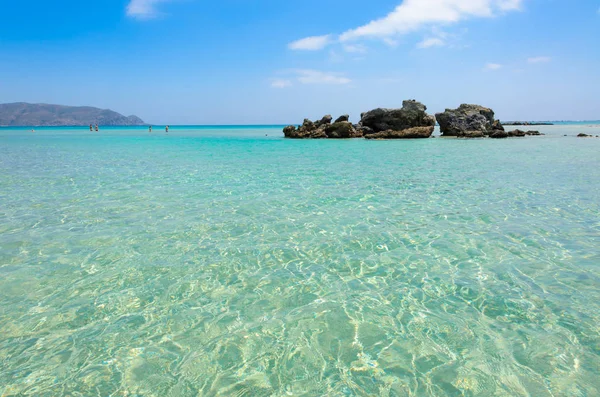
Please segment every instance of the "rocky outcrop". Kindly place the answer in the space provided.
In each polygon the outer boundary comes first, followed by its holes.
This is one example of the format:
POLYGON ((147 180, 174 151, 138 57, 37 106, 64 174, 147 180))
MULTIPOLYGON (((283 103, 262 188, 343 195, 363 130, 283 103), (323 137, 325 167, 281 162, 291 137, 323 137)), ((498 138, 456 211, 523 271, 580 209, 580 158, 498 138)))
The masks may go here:
POLYGON ((312 139, 327 138, 324 131, 324 128, 317 128, 314 122, 308 119, 305 119, 302 125, 297 128, 294 126, 289 126, 285 127, 283 131, 286 138, 299 139, 312 139))
POLYGON ((342 115, 333 121, 333 116, 327 115, 315 122, 306 118, 301 126, 286 126, 283 131, 286 138, 305 139, 317 139, 322 138, 338 139, 363 137, 367 139, 415 139, 432 137, 435 128, 436 118, 444 137, 481 138, 488 137, 496 139, 537 135, 544 135, 537 131, 523 131, 518 129, 511 131, 506 131, 502 123, 494 118, 494 110, 478 105, 462 104, 458 109, 447 109, 442 113, 438 113, 435 118, 427 113, 426 105, 414 100, 405 100, 402 108, 394 109, 378 108, 361 114, 361 121, 357 124, 350 124, 348 115, 342 115))
POLYGON ((342 121, 340 122, 336 122, 332 124, 325 127, 325 133, 328 138, 338 139, 345 138, 358 138, 363 136, 362 132, 355 129, 355 128, 350 122, 346 121, 342 121))
POLYGON ((333 118, 329 115, 325 115, 320 121, 314 122, 308 119, 305 119, 302 125, 297 128, 294 126, 286 126, 283 131, 286 138, 301 139, 316 139, 329 138, 333 139, 352 138, 362 137, 362 132, 357 130, 349 121, 338 121, 331 123, 333 118))
POLYGON ((387 131, 395 131, 399 132, 408 129, 419 127, 435 127, 435 119, 430 115, 426 113, 426 106, 421 103, 414 100, 405 100, 401 109, 389 109, 379 108, 366 112, 361 115, 360 127, 369 127, 374 132, 364 131, 366 136, 372 133, 379 133, 387 131))
POLYGON ((494 113, 492 109, 478 105, 462 104, 458 109, 446 109, 445 112, 436 114, 436 118, 443 136, 470 137, 482 137, 490 135, 497 131, 503 131, 504 129, 502 125, 499 121, 494 119, 494 113))
POLYGON ((415 127, 402 130, 399 131, 395 130, 390 130, 368 134, 364 136, 367 139, 407 139, 430 138, 433 134, 435 127, 431 126, 429 127, 415 127))
POLYGON ((379 108, 362 114, 360 122, 356 125, 350 124, 348 115, 343 115, 337 118, 335 122, 331 123, 332 118, 329 114, 316 123, 305 118, 303 125, 297 128, 293 126, 284 127, 284 135, 288 138, 330 138, 334 139, 366 137, 370 139, 401 139, 428 138, 432 135, 435 125, 435 119, 430 115, 426 113, 426 106, 414 100, 403 101, 402 109, 387 109, 379 108))

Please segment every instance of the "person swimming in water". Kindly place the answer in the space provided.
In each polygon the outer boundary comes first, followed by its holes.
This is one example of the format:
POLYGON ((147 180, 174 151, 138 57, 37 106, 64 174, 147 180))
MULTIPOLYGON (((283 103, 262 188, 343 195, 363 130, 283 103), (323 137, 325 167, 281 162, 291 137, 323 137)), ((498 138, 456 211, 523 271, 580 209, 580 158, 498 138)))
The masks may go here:
POLYGON ((89 127, 90 131, 91 133, 93 130, 93 126, 91 123, 89 127))
POLYGON ((99 130, 99 128, 97 124, 96 123, 95 130, 97 133, 99 130))
POLYGON ((168 124, 165 128, 166 133, 170 132, 169 131, 169 127, 168 124))
POLYGON ((153 132, 152 131, 152 126, 149 126, 149 133, 153 132))

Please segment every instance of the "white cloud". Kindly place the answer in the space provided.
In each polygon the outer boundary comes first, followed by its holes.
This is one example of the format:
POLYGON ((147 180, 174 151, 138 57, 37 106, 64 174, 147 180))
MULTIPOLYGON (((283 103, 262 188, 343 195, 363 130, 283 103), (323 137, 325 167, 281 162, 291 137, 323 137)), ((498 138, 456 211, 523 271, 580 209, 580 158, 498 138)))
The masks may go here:
POLYGON ((495 63, 487 63, 485 67, 486 70, 497 70, 502 68, 503 66, 503 65, 495 63))
POLYGON ((165 2, 170 0, 131 0, 127 6, 126 11, 127 15, 134 18, 143 19, 148 19, 156 17, 158 15, 158 11, 156 9, 157 4, 165 2))
POLYGON ((384 43, 391 47, 395 47, 399 44, 397 40, 387 37, 388 38, 383 38, 384 43))
POLYGON ((351 80, 342 74, 309 69, 294 69, 282 72, 286 75, 282 78, 275 78, 271 80, 271 87, 276 88, 285 88, 293 86, 295 83, 305 85, 343 85, 351 83, 351 80))
POLYGON ((537 57, 531 57, 527 59, 527 62, 531 64, 540 63, 546 63, 551 61, 551 58, 546 56, 541 56, 537 57))
POLYGON ((424 40, 417 44, 417 47, 423 49, 434 47, 444 46, 446 44, 444 40, 438 37, 431 37, 429 38, 425 38, 424 40))
POLYGON ((295 50, 307 50, 311 51, 320 50, 324 48, 332 42, 331 35, 325 35, 321 36, 313 36, 298 40, 288 44, 288 48, 295 50))
POLYGON ((271 87, 276 88, 282 89, 283 88, 291 87, 293 84, 291 80, 283 79, 273 79, 271 83, 271 87))
POLYGON ((327 84, 342 85, 350 83, 352 81, 348 78, 343 76, 336 73, 331 73, 314 70, 304 69, 302 70, 296 70, 297 75, 297 79, 300 83, 305 84, 327 84))
POLYGON ((345 52, 352 53, 356 53, 363 54, 367 52, 367 48, 363 45, 359 44, 345 44, 341 47, 343 48, 345 52))
POLYGON ((348 30, 339 37, 343 41, 371 37, 382 38, 405 34, 415 31, 425 26, 440 24, 449 24, 475 17, 492 17, 498 13, 519 9, 523 0, 404 0, 396 9, 384 17, 354 29, 348 30))
POLYGON ((291 43, 288 47, 295 49, 319 50, 330 44, 368 38, 380 39, 390 46, 396 46, 398 36, 417 31, 427 27, 434 28, 457 23, 461 21, 473 18, 491 18, 512 11, 519 10, 524 0, 403 0, 394 10, 384 17, 347 31, 336 37, 332 35, 308 37, 291 43))

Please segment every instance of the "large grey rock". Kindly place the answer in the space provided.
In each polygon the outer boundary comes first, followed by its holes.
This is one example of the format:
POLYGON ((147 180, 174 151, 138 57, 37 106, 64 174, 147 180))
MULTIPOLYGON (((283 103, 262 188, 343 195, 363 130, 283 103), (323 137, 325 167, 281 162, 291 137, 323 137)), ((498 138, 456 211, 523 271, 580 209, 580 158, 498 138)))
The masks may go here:
POLYGON ((335 123, 347 121, 349 121, 349 115, 345 114, 346 115, 343 115, 339 117, 335 120, 335 123))
POLYGON ((360 124, 363 127, 368 127, 375 133, 387 131, 400 131, 416 127, 426 127, 435 126, 435 119, 430 115, 426 113, 426 106, 421 103, 414 100, 403 101, 403 107, 399 109, 388 109, 380 108, 369 111, 362 114, 360 124))
POLYGON ((328 138, 340 139, 341 138, 357 138, 363 136, 362 132, 357 131, 351 123, 346 121, 336 122, 332 124, 325 127, 325 133, 328 138))
POLYGON ((501 123, 494 119, 494 113, 492 109, 478 105, 462 104, 458 109, 446 109, 445 112, 436 114, 436 118, 443 136, 472 137, 479 137, 489 135, 494 131, 503 130, 501 123))
POLYGON ((409 139, 430 138, 434 131, 434 125, 429 127, 415 127, 402 130, 398 131, 393 130, 389 130, 365 135, 365 139, 409 139))

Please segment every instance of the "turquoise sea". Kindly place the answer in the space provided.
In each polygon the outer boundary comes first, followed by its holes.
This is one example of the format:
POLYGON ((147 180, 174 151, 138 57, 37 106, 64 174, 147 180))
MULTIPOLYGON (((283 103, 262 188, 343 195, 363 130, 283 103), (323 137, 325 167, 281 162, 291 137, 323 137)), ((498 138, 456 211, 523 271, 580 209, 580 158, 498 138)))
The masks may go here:
POLYGON ((575 138, 581 132, 600 136, 600 125, 584 123, 534 127, 547 136, 496 140, 437 139, 394 141, 295 141, 283 139, 280 127, 172 127, 168 135, 161 128, 102 128, 98 134, 80 128, 0 129, 0 396, 599 396, 600 388, 600 138, 575 138))

